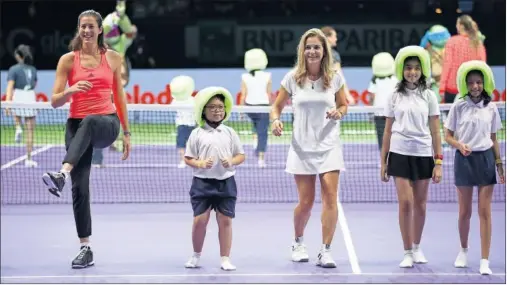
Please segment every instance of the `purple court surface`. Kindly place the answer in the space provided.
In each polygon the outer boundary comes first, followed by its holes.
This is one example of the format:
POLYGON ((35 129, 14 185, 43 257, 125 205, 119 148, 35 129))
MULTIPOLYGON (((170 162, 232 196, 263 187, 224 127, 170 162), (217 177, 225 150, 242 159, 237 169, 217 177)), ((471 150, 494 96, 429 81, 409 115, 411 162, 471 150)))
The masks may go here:
MULTIPOLYGON (((31 169, 25 168, 22 160, 15 161, 25 153, 22 147, 1 147, 1 200, 1 283, 502 283, 506 283, 505 250, 505 185, 497 185, 494 193, 492 238, 490 259, 493 276, 479 275, 480 246, 479 223, 475 204, 471 223, 469 261, 469 268, 457 269, 452 266, 459 249, 456 194, 452 184, 452 167, 446 166, 445 179, 441 185, 432 184, 422 245, 429 263, 409 269, 400 269, 398 265, 403 256, 396 200, 393 184, 379 182, 378 149, 376 145, 344 145, 344 153, 348 171, 342 173, 340 188, 340 220, 332 246, 333 254, 338 266, 334 269, 322 269, 314 265, 321 242, 320 216, 321 204, 316 204, 305 234, 305 239, 311 258, 309 263, 299 264, 290 261, 290 247, 293 236, 292 216, 297 197, 292 177, 283 171, 288 146, 270 145, 267 158, 268 168, 258 168, 250 146, 245 147, 249 156, 245 164, 238 169, 237 178, 240 202, 237 206, 237 216, 233 223, 233 246, 231 258, 238 270, 231 272, 221 272, 216 221, 210 218, 200 269, 185 269, 183 265, 192 253, 191 240, 192 215, 187 192, 191 181, 191 169, 177 169, 178 159, 174 147, 152 146, 135 148, 130 159, 122 163, 119 153, 104 150, 106 168, 93 168, 91 177, 93 226, 92 245, 95 256, 95 266, 82 270, 71 270, 70 263, 79 248, 72 211, 70 188, 65 188, 63 197, 58 199, 50 195, 43 185, 40 177, 45 170, 58 170, 65 151, 61 146, 34 149, 40 151, 32 158, 39 162, 39 167, 31 169)), ((446 150, 447 157, 452 157, 452 150, 446 150)))

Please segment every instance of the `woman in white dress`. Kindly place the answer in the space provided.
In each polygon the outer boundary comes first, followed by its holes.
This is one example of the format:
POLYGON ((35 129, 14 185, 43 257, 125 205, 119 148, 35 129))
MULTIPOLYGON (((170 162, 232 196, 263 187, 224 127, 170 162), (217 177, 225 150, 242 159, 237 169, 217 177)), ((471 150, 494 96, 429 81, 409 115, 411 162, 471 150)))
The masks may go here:
MULTIPOLYGON (((6 101, 11 101, 17 103, 36 103, 36 94, 34 90, 37 82, 37 71, 33 64, 33 57, 29 46, 25 45, 19 45, 14 52, 14 57, 18 63, 9 68, 7 78, 6 101)), ((11 110, 6 108, 6 115, 14 115, 16 128, 14 141, 17 143, 21 142, 23 133, 22 120, 24 118, 27 135, 26 139, 27 155, 25 162, 25 167, 37 167, 37 162, 33 161, 31 155, 33 147, 33 140, 35 124, 36 110, 27 108, 19 108, 11 110)))
POLYGON ((287 73, 282 81, 280 90, 271 112, 272 131, 275 136, 280 136, 283 131, 283 124, 279 117, 289 97, 292 99, 292 105, 294 112, 293 132, 285 171, 294 175, 299 198, 299 202, 294 211, 294 219, 295 239, 292 248, 292 260, 296 262, 307 262, 309 257, 303 242, 303 234, 311 213, 315 198, 315 184, 317 174, 321 182, 322 210, 322 247, 318 255, 317 265, 328 268, 333 268, 337 265, 331 256, 330 247, 336 227, 338 218, 337 200, 338 192, 338 182, 340 171, 345 169, 339 134, 339 121, 347 112, 347 107, 345 81, 341 74, 333 69, 332 65, 331 48, 323 32, 318 29, 310 29, 302 36, 298 46, 297 55, 297 61, 294 69, 287 73))

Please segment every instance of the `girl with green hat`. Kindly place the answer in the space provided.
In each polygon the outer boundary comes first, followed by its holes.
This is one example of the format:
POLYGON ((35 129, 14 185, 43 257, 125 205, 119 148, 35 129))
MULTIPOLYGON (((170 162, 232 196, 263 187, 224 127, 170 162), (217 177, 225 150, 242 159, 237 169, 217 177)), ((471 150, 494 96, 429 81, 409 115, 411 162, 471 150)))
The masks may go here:
POLYGON ((439 183, 442 177, 441 165, 443 160, 440 133, 440 124, 439 119, 440 111, 437 99, 433 91, 429 88, 430 70, 430 61, 428 53, 420 46, 408 46, 400 49, 395 59, 395 73, 399 81, 394 92, 390 96, 385 110, 386 122, 381 153, 381 179, 385 182, 389 181, 389 176, 393 176, 397 190, 400 214, 399 221, 405 254, 403 259, 399 266, 403 268, 412 267, 414 263, 428 263, 419 245, 421 241, 426 215, 426 200, 431 177, 435 183, 439 183))
POLYGON ((496 173, 497 171, 501 184, 505 183, 503 164, 501 157, 496 133, 502 128, 501 118, 497 106, 491 102, 491 96, 495 87, 491 68, 483 61, 474 60, 463 63, 458 70, 457 83, 459 94, 459 99, 453 103, 445 124, 445 140, 456 149, 454 160, 454 179, 458 191, 459 211, 458 225, 461 247, 454 264, 457 268, 467 267, 468 239, 472 208, 473 188, 478 186, 478 193, 481 247, 480 273, 486 275, 492 274, 489 264, 489 255, 491 239, 491 202, 494 185, 497 184, 496 173))

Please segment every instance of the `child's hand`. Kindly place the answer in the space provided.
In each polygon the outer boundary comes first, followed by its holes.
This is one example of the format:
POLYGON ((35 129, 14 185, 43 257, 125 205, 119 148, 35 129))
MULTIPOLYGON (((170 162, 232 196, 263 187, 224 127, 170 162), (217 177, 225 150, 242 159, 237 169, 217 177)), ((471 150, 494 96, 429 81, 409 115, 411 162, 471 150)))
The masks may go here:
POLYGON ((232 158, 222 158, 221 161, 223 167, 226 168, 231 168, 233 166, 232 162, 232 158))
POLYGON ((199 164, 199 168, 209 169, 212 168, 213 164, 213 157, 210 157, 205 160, 200 160, 198 166, 199 164))

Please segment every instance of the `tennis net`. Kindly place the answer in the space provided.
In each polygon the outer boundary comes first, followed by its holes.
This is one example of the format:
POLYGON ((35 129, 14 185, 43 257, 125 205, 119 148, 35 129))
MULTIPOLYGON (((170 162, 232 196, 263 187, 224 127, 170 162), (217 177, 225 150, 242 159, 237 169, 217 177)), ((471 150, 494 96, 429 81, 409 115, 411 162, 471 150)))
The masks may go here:
MULTIPOLYGON (((90 185, 92 203, 172 203, 189 201, 188 193, 192 178, 192 170, 188 167, 180 168, 180 159, 176 145, 177 127, 175 123, 178 111, 192 111, 188 108, 169 105, 152 105, 130 104, 128 108, 132 135, 132 149, 130 159, 121 161, 121 153, 108 149, 103 149, 104 165, 100 168, 92 168, 90 185)), ((18 104, 4 102, 1 107, 1 204, 46 204, 71 203, 71 189, 67 186, 62 197, 57 198, 49 194, 40 177, 47 171, 59 171, 65 152, 64 140, 65 124, 68 113, 68 105, 54 110, 48 103, 18 104), (31 109, 37 111, 32 159, 38 163, 36 168, 26 167, 24 162, 26 151, 24 142, 27 132, 25 127, 21 142, 16 143, 14 118, 5 114, 7 109, 31 109)), ((294 178, 284 170, 292 132, 292 110, 289 106, 283 111, 284 133, 281 137, 268 136, 268 145, 265 155, 265 167, 260 167, 255 152, 256 140, 253 135, 253 127, 247 113, 264 114, 269 112, 269 107, 235 106, 230 120, 225 123, 237 131, 244 146, 247 158, 245 162, 237 168, 238 202, 267 203, 292 203, 298 200, 294 178)), ((380 153, 376 134, 375 113, 381 111, 368 106, 358 107, 349 107, 349 113, 341 123, 341 137, 346 168, 340 178, 340 199, 342 203, 385 203, 398 201, 393 181, 386 183, 380 181, 380 153)), ((429 202, 457 202, 453 181, 453 157, 456 150, 444 145, 443 182, 430 185, 429 202)), ((496 185, 493 197, 493 202, 505 202, 505 185, 496 185)), ((505 163, 505 128, 498 134, 502 157, 505 163)), ((505 102, 497 103, 505 127, 505 102)), ((441 109, 443 113, 451 106, 442 104, 441 109)), ((320 201, 318 178, 316 201, 320 201)))

